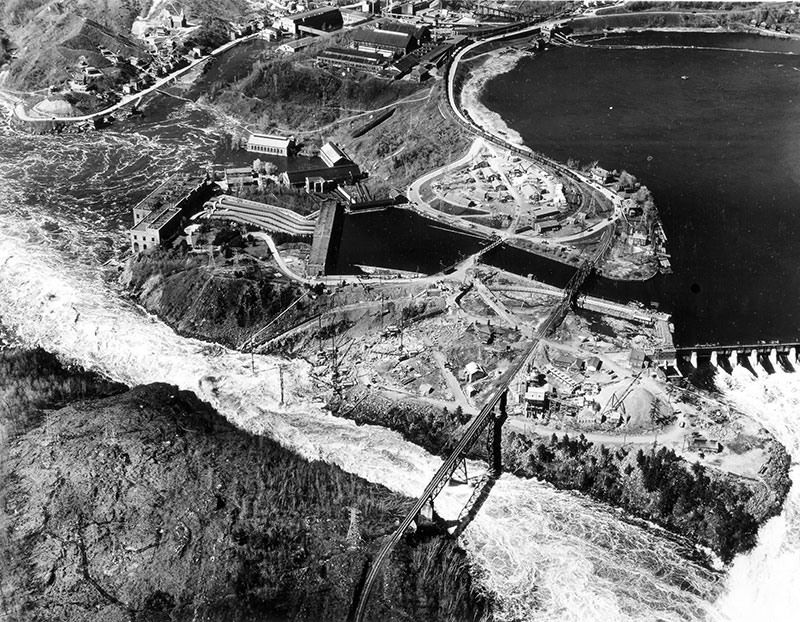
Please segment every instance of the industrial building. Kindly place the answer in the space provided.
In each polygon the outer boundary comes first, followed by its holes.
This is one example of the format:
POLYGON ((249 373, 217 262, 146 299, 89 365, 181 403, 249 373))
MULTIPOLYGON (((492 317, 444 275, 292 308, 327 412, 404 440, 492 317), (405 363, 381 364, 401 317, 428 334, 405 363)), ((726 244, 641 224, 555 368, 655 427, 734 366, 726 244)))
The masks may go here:
POLYGON ((295 147, 295 142, 293 137, 285 137, 272 135, 253 133, 249 138, 247 143, 246 150, 250 152, 261 153, 286 157, 292 153, 295 147))
POLYGON ((540 233, 543 233, 560 229, 561 227, 560 223, 555 220, 544 220, 535 224, 535 230, 540 233))
POLYGON ((352 161, 335 143, 327 142, 321 147, 319 155, 325 164, 330 167, 334 167, 352 163, 352 161))
POLYGON ((375 29, 384 32, 397 32, 411 35, 414 40, 415 48, 431 40, 431 35, 430 30, 425 24, 411 24, 389 20, 382 20, 375 29))
POLYGON ((203 203, 210 197, 216 185, 205 178, 186 176, 172 176, 133 208, 134 225, 129 231, 131 245, 134 252, 153 250, 176 235, 179 231, 185 219, 201 208, 203 203))
POLYGON ((411 34, 405 33, 375 29, 374 30, 364 29, 354 34, 352 41, 353 47, 359 51, 379 54, 387 58, 392 58, 406 55, 416 47, 415 41, 411 34))
POLYGON ((320 182, 341 183, 355 183, 363 178, 359 166, 353 163, 350 163, 339 166, 331 167, 321 167, 312 169, 292 171, 287 171, 282 174, 281 179, 284 184, 296 187, 302 187, 306 186, 311 187, 314 192, 320 182))
POLYGON ((343 18, 338 7, 322 7, 319 8, 295 14, 285 16, 280 19, 280 28, 292 35, 297 36, 303 31, 308 32, 319 31, 326 32, 341 29, 343 25, 343 18))
POLYGON ((318 62, 327 65, 351 68, 372 73, 377 73, 382 71, 386 62, 386 58, 382 55, 350 48, 334 48, 327 49, 320 53, 317 57, 318 62))

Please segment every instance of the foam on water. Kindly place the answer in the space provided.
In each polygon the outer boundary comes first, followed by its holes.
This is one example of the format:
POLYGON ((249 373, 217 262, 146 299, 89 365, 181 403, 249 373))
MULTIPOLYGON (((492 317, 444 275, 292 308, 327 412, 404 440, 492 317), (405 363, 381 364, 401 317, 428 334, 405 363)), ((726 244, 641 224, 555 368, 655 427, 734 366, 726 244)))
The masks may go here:
POLYGON ((800 485, 800 466, 796 463, 800 452, 800 373, 786 373, 779 369, 775 374, 755 377, 743 367, 736 367, 732 375, 720 374, 716 379, 719 389, 737 406, 754 417, 783 443, 794 460, 791 472, 792 486, 782 513, 772 519, 760 530, 757 547, 749 553, 738 557, 730 570, 726 588, 717 604, 716 619, 737 621, 767 620, 774 622, 797 620, 800 612, 800 485))

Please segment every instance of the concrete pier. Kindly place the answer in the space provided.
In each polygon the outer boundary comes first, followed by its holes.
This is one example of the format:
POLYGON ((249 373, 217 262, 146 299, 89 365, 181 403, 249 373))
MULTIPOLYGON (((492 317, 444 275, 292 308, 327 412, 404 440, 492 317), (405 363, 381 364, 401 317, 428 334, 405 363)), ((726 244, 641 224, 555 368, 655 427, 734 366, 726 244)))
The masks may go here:
POLYGON ((698 361, 697 352, 693 351, 692 352, 690 356, 690 362, 692 366, 696 369, 698 366, 698 361))
POLYGON ((710 359, 710 362, 713 367, 718 367, 718 356, 716 351, 712 351, 710 359))
POLYGON ((748 360, 752 369, 757 376, 760 375, 758 371, 761 366, 758 360, 758 354, 757 350, 753 349, 748 356, 748 360))
POLYGON ((769 356, 769 360, 773 368, 774 369, 778 370, 778 364, 777 349, 774 348, 770 350, 769 356))
POLYGON ((789 349, 788 358, 790 364, 794 365, 799 362, 798 361, 797 354, 797 348, 793 347, 789 349))
POLYGON ((730 362, 731 368, 735 368, 738 364, 738 354, 736 350, 732 350, 729 356, 729 360, 730 362))

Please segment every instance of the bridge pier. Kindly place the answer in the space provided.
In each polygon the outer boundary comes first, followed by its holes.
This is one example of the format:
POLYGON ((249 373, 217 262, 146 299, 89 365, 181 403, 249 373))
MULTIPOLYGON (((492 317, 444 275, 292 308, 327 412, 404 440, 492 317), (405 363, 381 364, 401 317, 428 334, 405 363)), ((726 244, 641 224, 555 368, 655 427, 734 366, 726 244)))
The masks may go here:
POLYGON ((424 524, 429 524, 434 522, 435 513, 434 502, 433 498, 428 498, 415 519, 415 522, 418 527, 424 524))
POLYGON ((698 358, 697 353, 696 351, 692 351, 690 357, 690 364, 696 369, 698 366, 698 358))
POLYGON ((712 351, 711 353, 710 362, 713 367, 718 367, 718 355, 716 351, 712 351))
POLYGON ((777 349, 773 347, 770 351, 769 355, 769 359, 771 366, 772 364, 773 369, 777 370, 778 368, 778 364, 777 349))
POLYGON ((738 366, 738 354, 736 350, 735 349, 730 352, 729 358, 730 364, 732 369, 738 366))
POLYGON ((797 350, 794 346, 789 349, 788 358, 789 362, 794 366, 798 361, 797 354, 797 350))
POLYGON ((494 413, 488 430, 487 443, 489 466, 489 476, 493 478, 498 478, 502 473, 502 426, 507 417, 506 407, 507 405, 507 392, 503 392, 498 405, 499 413, 494 413))

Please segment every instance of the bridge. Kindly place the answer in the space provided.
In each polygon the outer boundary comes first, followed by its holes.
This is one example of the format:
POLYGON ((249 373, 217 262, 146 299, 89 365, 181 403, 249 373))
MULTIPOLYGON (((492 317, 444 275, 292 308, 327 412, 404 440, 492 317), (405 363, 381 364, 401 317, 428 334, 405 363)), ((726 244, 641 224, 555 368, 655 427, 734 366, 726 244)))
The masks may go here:
POLYGON ((549 335, 563 320, 571 306, 575 304, 580 287, 592 271, 599 254, 580 266, 563 291, 563 296, 559 304, 551 311, 517 361, 505 371, 482 409, 472 421, 456 446, 436 473, 412 508, 395 531, 384 543, 371 565, 358 598, 357 606, 351 618, 352 622, 362 622, 372 587, 379 573, 392 551, 403 535, 426 509, 432 513, 434 500, 466 458, 470 449, 475 445, 482 434, 488 427, 489 469, 490 480, 497 477, 503 472, 500 450, 501 428, 506 416, 507 390, 518 373, 525 367, 541 340, 549 335), (499 415, 494 409, 499 406, 499 415))

